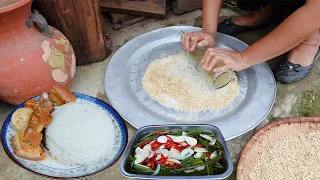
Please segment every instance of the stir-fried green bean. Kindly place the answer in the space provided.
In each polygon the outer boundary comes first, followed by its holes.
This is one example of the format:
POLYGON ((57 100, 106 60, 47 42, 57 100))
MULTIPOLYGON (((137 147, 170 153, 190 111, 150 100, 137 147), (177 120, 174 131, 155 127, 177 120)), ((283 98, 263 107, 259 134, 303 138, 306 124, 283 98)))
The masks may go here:
MULTIPOLYGON (((176 164, 177 166, 170 167, 165 163, 159 163, 160 169, 157 175, 160 176, 183 176, 206 175, 213 175, 222 173, 225 171, 224 162, 224 151, 223 147, 220 142, 216 141, 215 144, 210 143, 213 140, 208 140, 210 136, 214 138, 217 136, 213 133, 208 133, 201 129, 195 129, 190 131, 182 130, 177 130, 173 131, 165 130, 160 130, 146 134, 139 141, 133 148, 136 148, 150 142, 155 142, 159 136, 165 136, 169 135, 174 136, 179 136, 183 135, 183 132, 187 133, 187 136, 197 139, 198 144, 207 150, 209 152, 201 154, 201 157, 195 157, 194 154, 186 159, 180 160, 180 164, 176 164), (208 139, 202 138, 203 134, 209 136, 208 139), (217 155, 210 156, 215 153, 217 155)), ((143 174, 150 175, 154 173, 158 166, 157 162, 151 166, 147 167, 147 166, 139 164, 135 164, 134 149, 133 154, 128 157, 127 162, 129 168, 128 169, 130 173, 143 174)))

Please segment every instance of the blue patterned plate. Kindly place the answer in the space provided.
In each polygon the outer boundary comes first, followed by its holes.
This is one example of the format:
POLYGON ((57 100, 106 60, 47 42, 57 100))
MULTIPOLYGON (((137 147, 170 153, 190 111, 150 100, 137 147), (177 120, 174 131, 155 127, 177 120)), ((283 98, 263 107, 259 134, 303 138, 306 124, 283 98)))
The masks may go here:
MULTIPOLYGON (((12 114, 18 109, 24 107, 24 104, 21 104, 17 107, 9 114, 4 123, 2 128, 1 137, 3 147, 8 156, 16 163, 22 167, 36 174, 52 178, 71 178, 88 176, 99 172, 105 169, 110 166, 117 161, 123 152, 126 146, 127 142, 127 130, 126 126, 124 122, 118 113, 110 106, 104 102, 100 100, 84 94, 74 93, 77 97, 77 101, 92 103, 97 105, 103 108, 110 116, 114 123, 116 131, 115 145, 117 150, 112 159, 107 160, 97 164, 93 167, 83 166, 69 166, 61 164, 57 161, 52 159, 47 152, 45 160, 38 162, 31 161, 23 159, 18 157, 13 154, 13 149, 11 144, 12 136, 15 135, 16 131, 12 126, 11 119, 12 114)), ((39 99, 39 96, 38 96, 32 99, 39 99)))

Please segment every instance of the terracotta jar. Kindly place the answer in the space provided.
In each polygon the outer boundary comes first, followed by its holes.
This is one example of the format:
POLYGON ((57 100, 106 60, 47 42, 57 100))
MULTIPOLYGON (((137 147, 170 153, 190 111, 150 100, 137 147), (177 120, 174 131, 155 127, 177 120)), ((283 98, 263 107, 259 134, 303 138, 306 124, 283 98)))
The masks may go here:
POLYGON ((37 13, 31 13, 31 6, 32 0, 1 0, 0 3, 0 100, 16 105, 31 97, 41 94, 43 92, 47 92, 51 89, 53 85, 58 84, 67 87, 70 85, 75 73, 76 61, 75 55, 72 47, 70 43, 62 33, 56 29, 48 25, 43 16, 37 13))

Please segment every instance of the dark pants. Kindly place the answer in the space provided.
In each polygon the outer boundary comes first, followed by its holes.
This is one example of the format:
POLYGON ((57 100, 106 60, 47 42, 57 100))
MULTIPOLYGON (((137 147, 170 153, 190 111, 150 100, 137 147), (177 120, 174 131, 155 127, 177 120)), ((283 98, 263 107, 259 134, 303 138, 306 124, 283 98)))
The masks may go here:
POLYGON ((299 8, 305 4, 305 0, 237 0, 237 5, 241 10, 248 11, 256 11, 263 7, 268 6, 266 5, 271 4, 273 8, 275 13, 278 15, 286 17, 288 16, 299 8))

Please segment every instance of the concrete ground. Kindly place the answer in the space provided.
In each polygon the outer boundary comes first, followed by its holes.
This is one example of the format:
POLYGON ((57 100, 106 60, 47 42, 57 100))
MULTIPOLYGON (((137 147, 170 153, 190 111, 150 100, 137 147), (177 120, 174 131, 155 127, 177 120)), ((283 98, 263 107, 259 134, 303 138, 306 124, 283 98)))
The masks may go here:
MULTIPOLYGON (((269 116, 258 128, 263 126, 269 122, 281 118, 299 116, 306 116, 319 115, 320 109, 320 95, 319 89, 320 85, 320 61, 315 66, 309 77, 299 82, 289 85, 277 83, 277 97, 273 108, 269 116)), ((155 19, 149 19, 126 28, 119 31, 113 31, 111 25, 107 23, 108 33, 113 43, 114 49, 113 53, 127 41, 139 35, 159 28, 177 25, 181 25, 200 26, 202 12, 199 10, 179 16, 169 13, 166 19, 161 20, 155 19)), ((70 90, 93 96, 108 102, 104 90, 104 73, 109 61, 112 56, 101 62, 85 66, 77 67, 77 72, 70 90)), ((12 162, 6 155, 2 147, 0 149, 0 180, 4 180, 8 179, 15 180, 17 179, 32 180, 44 179, 29 172, 21 168, 12 162)), ((242 149, 250 138, 253 132, 250 132, 228 142, 228 146, 232 156, 235 167, 242 149)), ((100 173, 87 179, 98 179, 119 180, 126 179, 121 175, 118 167, 119 162, 100 173)), ((260 38, 272 28, 272 26, 258 31, 245 33, 237 37, 250 45, 260 38)), ((0 121, 2 125, 5 118, 14 107, 0 101, 0 121)), ((226 9, 221 10, 221 17, 223 18, 237 15, 237 11, 226 9)), ((285 55, 269 62, 271 67, 275 67, 281 59, 285 58, 285 55)), ((136 130, 128 124, 129 139, 136 130)), ((228 179, 235 179, 235 173, 228 179)))

